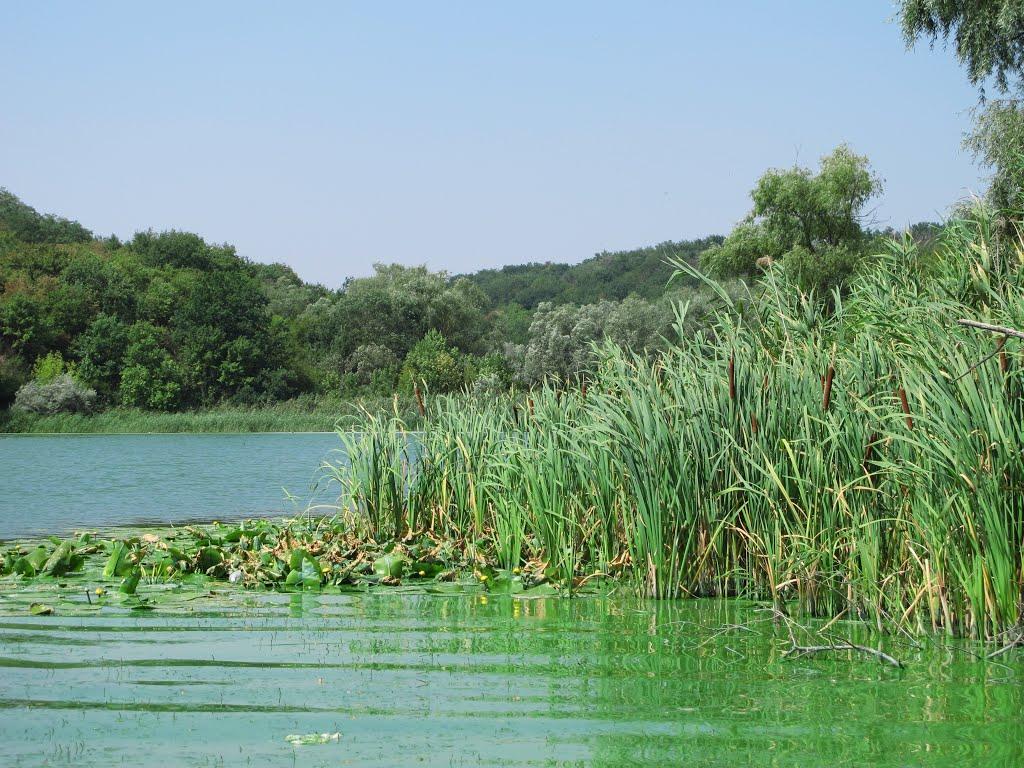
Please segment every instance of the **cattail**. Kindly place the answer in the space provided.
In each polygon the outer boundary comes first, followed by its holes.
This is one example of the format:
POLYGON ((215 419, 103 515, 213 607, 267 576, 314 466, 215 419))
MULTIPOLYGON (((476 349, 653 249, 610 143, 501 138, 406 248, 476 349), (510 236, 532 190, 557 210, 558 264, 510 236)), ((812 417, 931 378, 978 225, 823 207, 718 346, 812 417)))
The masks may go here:
POLYGON ((824 380, 823 387, 824 391, 823 396, 823 411, 826 412, 829 410, 834 374, 834 365, 830 363, 824 380))
POLYGON ((902 386, 897 389, 897 394, 900 400, 902 410, 905 415, 905 420, 907 428, 913 430, 914 424, 910 411, 907 396, 905 389, 902 386))
POLYGON ((425 403, 422 394, 418 385, 414 381, 414 394, 417 404, 419 413, 421 418, 426 416, 425 403))
POLYGON ((1006 353, 1003 348, 1008 337, 1004 336, 997 339, 997 348, 999 351, 999 365, 1001 373, 1005 375, 1008 371, 1009 367, 1009 361, 1006 353))
POLYGON ((734 353, 730 355, 728 366, 728 379, 729 395, 730 401, 735 402, 736 398, 735 373, 735 358, 734 353))
POLYGON ((751 430, 753 435, 757 435, 759 426, 757 418, 756 413, 751 413, 751 430))

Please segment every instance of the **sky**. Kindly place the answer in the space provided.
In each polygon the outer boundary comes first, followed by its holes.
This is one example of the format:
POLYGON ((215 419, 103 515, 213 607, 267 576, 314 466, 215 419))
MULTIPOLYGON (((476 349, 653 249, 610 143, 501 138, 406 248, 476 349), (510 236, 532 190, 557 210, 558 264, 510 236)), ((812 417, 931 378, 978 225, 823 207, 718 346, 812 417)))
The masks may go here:
POLYGON ((125 237, 144 229, 194 231, 255 261, 288 263, 305 279, 337 288, 346 277, 371 274, 374 261, 419 264, 456 273, 529 261, 577 262, 596 253, 727 232, 750 208, 749 190, 769 167, 810 166, 842 141, 869 157, 886 190, 873 209, 875 223, 897 227, 940 218, 956 200, 984 189, 984 176, 960 145, 977 98, 950 51, 925 45, 906 51, 890 0, 743 0, 727 3, 658 0, 482 2, 478 0, 339 2, 37 2, 0 5, 0 184, 37 209, 79 220, 97 234, 125 237))

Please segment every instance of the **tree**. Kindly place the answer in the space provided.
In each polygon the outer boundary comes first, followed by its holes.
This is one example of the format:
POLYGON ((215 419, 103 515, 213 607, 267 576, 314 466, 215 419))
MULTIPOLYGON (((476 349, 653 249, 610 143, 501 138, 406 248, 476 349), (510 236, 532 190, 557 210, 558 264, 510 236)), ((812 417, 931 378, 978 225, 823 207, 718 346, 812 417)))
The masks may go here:
POLYGON ((965 145, 974 155, 979 164, 992 170, 987 196, 989 201, 997 211, 1009 214, 1018 221, 1024 212, 1024 107, 1019 100, 1008 99, 990 102, 976 114, 974 129, 965 140, 965 145))
POLYGON ((853 266, 867 239, 863 226, 864 208, 881 190, 881 182, 872 171, 866 157, 854 154, 845 144, 821 159, 818 174, 801 167, 768 171, 760 178, 751 194, 753 205, 751 213, 719 246, 712 246, 702 255, 702 264, 713 273, 725 277, 755 273, 759 260, 762 266, 796 253, 805 273, 817 274, 817 281, 805 287, 823 287, 827 284, 842 282, 853 266), (821 261, 813 271, 807 269, 815 258, 821 261), (838 272, 826 270, 829 265, 838 272))
POLYGON ((86 331, 76 340, 75 349, 80 358, 78 375, 95 390, 103 402, 114 402, 120 384, 121 372, 129 341, 128 327, 119 319, 111 315, 101 314, 91 323, 86 331))
POLYGON ((125 405, 156 410, 173 410, 181 404, 181 396, 184 373, 168 351, 166 333, 150 323, 140 322, 132 326, 128 334, 128 346, 125 353, 120 385, 121 400, 125 405))
POLYGON ((414 345, 404 361, 399 381, 400 388, 407 392, 411 392, 415 386, 424 387, 430 392, 439 393, 456 391, 466 383, 466 366, 458 350, 449 346, 444 337, 436 330, 430 330, 421 340, 414 345))
POLYGON ((1004 234, 1013 233, 1016 228, 1009 225, 1024 212, 1024 110, 1019 99, 1024 92, 1024 4, 1017 0, 901 0, 900 18, 907 46, 912 47, 919 38, 926 38, 932 46, 940 40, 953 40, 957 57, 966 68, 970 82, 979 88, 984 103, 986 81, 993 80, 998 91, 1011 98, 989 102, 976 112, 974 129, 964 142, 982 166, 992 169, 988 200, 1004 218, 1001 228, 1004 234))
POLYGON ((462 352, 478 352, 486 329, 484 313, 486 298, 480 289, 465 279, 451 281, 444 272, 431 272, 424 267, 376 264, 374 276, 350 280, 326 312, 320 307, 316 310, 319 327, 310 330, 319 337, 329 339, 333 350, 346 358, 362 345, 375 344, 385 346, 402 359, 430 330, 435 330, 462 352))
POLYGON ((77 222, 51 215, 43 215, 24 203, 6 189, 0 187, 0 231, 9 231, 19 240, 26 243, 68 243, 87 242, 92 239, 92 233, 77 222))
POLYGON ((1015 86, 1021 87, 1020 75, 1024 64, 1024 5, 1018 0, 901 0, 899 14, 905 40, 911 48, 919 38, 926 38, 932 46, 939 41, 953 40, 957 57, 966 68, 970 82, 983 89, 986 80, 993 78, 998 89, 1005 93, 1015 86))

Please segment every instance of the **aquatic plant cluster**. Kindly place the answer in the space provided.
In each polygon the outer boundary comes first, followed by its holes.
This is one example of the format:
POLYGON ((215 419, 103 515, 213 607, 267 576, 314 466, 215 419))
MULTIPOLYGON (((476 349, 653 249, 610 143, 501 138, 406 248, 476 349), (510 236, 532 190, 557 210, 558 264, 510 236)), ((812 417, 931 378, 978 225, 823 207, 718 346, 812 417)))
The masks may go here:
POLYGON ((357 537, 351 527, 339 517, 323 518, 307 517, 279 520, 249 520, 231 524, 192 525, 179 528, 163 528, 105 536, 88 532, 66 538, 52 537, 39 541, 14 542, 0 551, 0 581, 11 594, 37 590, 56 603, 39 602, 30 604, 32 614, 46 615, 72 607, 70 603, 82 604, 109 600, 111 593, 132 610, 153 610, 160 602, 151 586, 190 586, 194 591, 222 580, 245 587, 296 590, 407 584, 542 595, 556 594, 537 562, 511 572, 501 572, 493 568, 470 541, 440 540, 424 535, 404 541, 376 542, 357 537))
POLYGON ((335 469, 354 531, 371 540, 399 540, 425 531, 440 539, 473 540, 506 571, 539 559, 549 577, 568 588, 610 575, 627 579, 641 595, 657 598, 731 595, 771 601, 781 609, 814 615, 860 619, 875 627, 1003 640, 1021 626, 1024 459, 1022 452, 1021 356, 1017 340, 957 325, 965 317, 1018 328, 1024 326, 1024 289, 1020 241, 995 236, 993 219, 980 208, 947 226, 938 245, 923 251, 908 238, 875 258, 853 278, 849 292, 820 298, 803 292, 783 267, 771 267, 743 301, 722 289, 718 314, 708 330, 689 336, 654 361, 607 348, 598 374, 579 385, 550 385, 521 396, 468 403, 463 399, 428 396, 420 430, 413 434, 399 416, 373 416, 359 432, 345 433, 348 461, 335 469))

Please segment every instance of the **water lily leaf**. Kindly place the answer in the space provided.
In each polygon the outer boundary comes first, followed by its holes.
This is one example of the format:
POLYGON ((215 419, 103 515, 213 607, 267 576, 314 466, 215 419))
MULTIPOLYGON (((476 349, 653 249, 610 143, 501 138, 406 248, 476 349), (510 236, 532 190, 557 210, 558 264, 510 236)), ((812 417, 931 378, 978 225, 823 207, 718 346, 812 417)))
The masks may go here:
POLYGON ((489 592, 500 594, 517 594, 523 592, 524 588, 520 576, 515 575, 508 571, 503 570, 494 572, 496 573, 484 584, 489 592))
POLYGON ((372 567, 375 574, 382 578, 400 578, 404 572, 406 561, 402 555, 394 553, 389 553, 375 560, 372 567))
POLYGON ((119 588, 120 592, 130 595, 135 594, 138 585, 141 578, 142 573, 140 568, 136 567, 122 580, 119 588))
POLYGON ((224 556, 220 548, 213 546, 206 546, 199 549, 197 560, 197 568, 201 571, 206 572, 219 565, 223 562, 224 556))
POLYGON ((39 546, 27 554, 25 558, 31 565, 35 573, 41 572, 48 558, 48 554, 46 548, 42 546, 39 546))
POLYGON ((71 542, 63 542, 57 547, 44 564, 42 571, 55 576, 61 575, 71 569, 74 550, 71 542))
POLYGON ((131 568, 131 564, 128 557, 129 551, 127 545, 122 540, 113 542, 111 553, 106 562, 103 572, 104 578, 111 579, 125 575, 131 568))
POLYGON ((39 602, 34 602, 29 605, 29 610, 32 615, 42 616, 47 615, 52 615, 54 611, 53 607, 39 602))
POLYGON ((535 598, 554 597, 559 595, 559 592, 552 584, 545 582, 524 591, 519 595, 524 598, 535 598))
POLYGON ((306 554, 300 562, 299 567, 290 571, 286 577, 285 584, 289 586, 300 586, 304 588, 312 588, 321 586, 322 574, 319 562, 310 555, 306 554))

